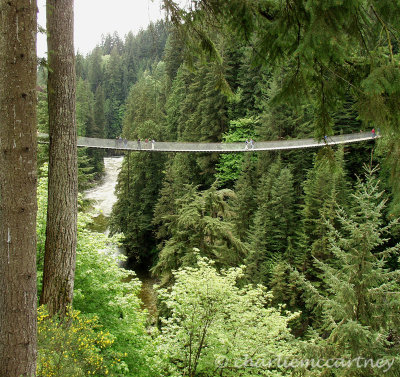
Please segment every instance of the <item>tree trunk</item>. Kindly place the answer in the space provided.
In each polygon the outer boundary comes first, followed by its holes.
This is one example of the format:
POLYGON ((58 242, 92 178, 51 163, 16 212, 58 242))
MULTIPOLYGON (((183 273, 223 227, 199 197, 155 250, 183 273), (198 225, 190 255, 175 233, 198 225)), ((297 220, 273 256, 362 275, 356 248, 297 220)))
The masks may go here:
POLYGON ((72 305, 77 237, 77 131, 75 115, 75 99, 76 95, 75 78, 75 60, 73 42, 73 0, 47 0, 48 61, 49 65, 48 84, 49 135, 50 137, 49 160, 48 207, 43 282, 43 286, 40 303, 46 304, 51 315, 58 314, 63 316, 68 306, 72 305))
POLYGON ((36 214, 37 210, 36 191, 36 144, 36 32, 37 26, 36 15, 37 11, 36 0, 0 0, 0 198, 0 376, 14 377, 27 376, 31 377, 36 375, 36 320, 37 316, 36 305, 37 301, 36 284, 36 214))

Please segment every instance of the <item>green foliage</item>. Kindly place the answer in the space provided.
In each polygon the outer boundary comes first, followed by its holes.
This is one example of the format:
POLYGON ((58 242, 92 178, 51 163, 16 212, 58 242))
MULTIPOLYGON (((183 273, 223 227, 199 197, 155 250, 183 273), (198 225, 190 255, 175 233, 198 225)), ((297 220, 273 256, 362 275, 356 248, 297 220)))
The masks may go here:
POLYGON ((376 155, 380 157, 382 162, 382 175, 385 180, 388 191, 391 192, 391 201, 388 210, 391 217, 400 215, 400 181, 398 178, 400 170, 399 160, 400 152, 400 140, 395 132, 390 132, 389 134, 382 138, 377 142, 376 155))
POLYGON ((122 122, 124 110, 124 102, 125 100, 124 91, 122 59, 116 46, 114 47, 111 52, 110 56, 105 60, 104 69, 104 89, 106 101, 105 112, 107 123, 107 136, 110 138, 114 138, 121 135, 122 129, 122 122))
POLYGON ((118 374, 114 372, 121 368, 123 364, 116 353, 111 350, 111 347, 114 342, 114 337, 106 331, 101 330, 97 317, 90 317, 82 315, 79 311, 70 311, 66 316, 63 322, 54 318, 49 317, 45 307, 41 306, 38 310, 38 350, 37 375, 41 377, 81 377, 89 375, 100 376, 117 376, 118 374))
POLYGON ((179 34, 179 31, 175 28, 171 28, 165 47, 163 55, 163 60, 166 65, 166 71, 169 78, 171 82, 172 82, 177 74, 179 68, 183 62, 183 43, 182 39, 179 34))
POLYGON ((282 104, 288 101, 292 103, 300 103, 306 99, 315 107, 313 123, 316 137, 320 138, 330 134, 333 125, 332 116, 348 89, 355 96, 362 119, 367 122, 371 120, 395 130, 398 126, 399 109, 398 104, 398 41, 400 29, 399 19, 394 16, 400 13, 399 3, 388 0, 377 1, 369 0, 327 1, 267 1, 259 2, 244 0, 229 1, 215 0, 190 1, 190 5, 182 10, 174 1, 164 0, 164 5, 170 13, 171 21, 185 33, 188 43, 196 53, 202 46, 206 56, 214 57, 218 63, 223 50, 217 42, 220 34, 232 34, 241 41, 251 44, 253 52, 253 62, 274 68, 286 66, 276 98, 282 104))
POLYGON ((94 92, 101 83, 103 79, 103 68, 102 53, 101 48, 97 46, 92 52, 88 59, 88 79, 90 83, 92 92, 94 92))
POLYGON ((196 187, 185 185, 186 192, 182 197, 176 200, 176 214, 166 215, 166 226, 170 235, 159 254, 159 258, 153 272, 162 277, 164 283, 171 281, 173 271, 182 266, 192 266, 196 261, 196 253, 193 251, 195 247, 203 255, 216 261, 222 267, 241 265, 247 251, 245 246, 236 235, 232 221, 232 211, 228 200, 235 195, 230 189, 217 190, 215 183, 210 189, 200 192, 196 187))
POLYGON ((105 114, 105 101, 104 92, 101 86, 98 86, 95 93, 94 100, 93 119, 94 117, 94 127, 87 132, 86 136, 102 138, 105 137, 105 127, 106 123, 105 114))
MULTIPOLYGON (((80 213, 78 217, 78 240, 74 292, 74 308, 80 311, 84 317, 90 320, 78 335, 84 338, 87 334, 95 342, 98 326, 101 326, 113 342, 107 345, 110 352, 115 356, 116 364, 112 367, 107 364, 110 370, 114 372, 116 376, 132 376, 155 377, 157 373, 149 359, 155 357, 153 342, 146 330, 146 313, 141 310, 141 304, 138 294, 140 287, 140 281, 132 273, 118 266, 119 259, 116 247, 118 237, 108 238, 105 234, 89 231, 88 226, 92 220, 90 216, 80 213)), ((70 336, 68 332, 64 334, 66 338, 62 337, 51 339, 50 333, 66 331, 54 322, 47 322, 49 327, 44 339, 46 350, 43 362, 47 363, 49 368, 53 368, 57 360, 65 361, 64 354, 71 359, 73 352, 78 352, 79 347, 75 347, 75 343, 64 344, 64 340, 70 336)), ((39 290, 41 285, 42 269, 45 236, 47 197, 47 179, 45 175, 39 182, 38 189, 38 270, 39 290)), ((76 357, 82 357, 81 362, 86 363, 85 354, 79 353, 76 357)), ((63 371, 59 376, 68 376, 68 373, 63 371)), ((65 368, 72 367, 66 364, 65 368)), ((79 373, 74 370, 70 373, 79 373)))
POLYGON ((377 67, 371 73, 362 83, 362 87, 364 90, 364 95, 363 99, 359 104, 359 108, 360 114, 364 120, 374 122, 371 124, 378 124, 395 132, 399 130, 398 120, 399 116, 400 86, 400 74, 398 68, 400 57, 396 56, 394 61, 386 62, 382 59, 381 65, 377 67))
POLYGON ((214 142, 222 140, 222 134, 227 130, 227 98, 218 88, 218 81, 217 83, 218 73, 215 67, 211 64, 204 65, 198 64, 195 71, 192 74, 186 73, 189 77, 187 90, 185 99, 181 105, 181 111, 186 117, 186 121, 181 127, 180 140, 202 142, 214 142))
MULTIPOLYGON (((334 127, 335 134, 340 133, 356 133, 362 130, 366 130, 374 128, 374 126, 363 123, 360 118, 359 114, 357 110, 354 97, 353 97, 348 94, 342 100, 343 102, 338 111, 333 114, 333 119, 335 124, 334 127)), ((352 183, 356 183, 356 177, 363 175, 363 164, 371 160, 371 156, 374 154, 375 142, 371 140, 371 142, 359 144, 357 143, 348 145, 344 147, 345 157, 345 166, 348 176, 352 183)))
POLYGON ((99 163, 99 161, 95 161, 88 156, 91 154, 89 150, 85 148, 78 148, 78 184, 79 190, 83 191, 91 187, 96 177, 98 177, 99 171, 102 172, 104 166, 102 158, 99 163), (97 175, 96 173, 96 168, 97 170, 97 175))
MULTIPOLYGON (((182 134, 182 128, 183 130, 186 119, 185 113, 182 110, 182 105, 185 99, 186 95, 187 87, 186 83, 187 79, 187 75, 185 71, 181 66, 178 70, 175 79, 173 80, 170 92, 166 102, 165 110, 166 112, 166 125, 167 131, 166 140, 177 140, 182 134)), ((166 63, 166 69, 168 66, 166 63)))
MULTIPOLYGON (((259 88, 259 94, 255 100, 254 106, 257 112, 256 134, 259 140, 283 140, 301 138, 308 138, 313 136, 312 125, 314 108, 313 103, 300 95, 297 95, 296 101, 284 99, 281 102, 276 99, 283 87, 283 77, 287 71, 287 67, 284 64, 283 67, 277 67, 274 72, 268 73, 268 67, 257 84, 259 88)), ((281 151, 279 154, 283 162, 292 166, 294 188, 297 195, 301 197, 301 185, 305 178, 306 172, 312 164, 313 150, 302 149, 296 150, 281 151)), ((272 151, 264 154, 259 160, 259 174, 262 174, 268 170, 271 163, 276 160, 277 156, 272 151)))
POLYGON ((126 38, 124 47, 122 52, 125 63, 129 61, 130 63, 130 73, 135 73, 136 77, 140 77, 144 71, 148 70, 157 62, 161 60, 168 35, 168 24, 162 20, 150 24, 147 29, 139 31, 137 35, 130 39, 126 38))
POLYGON ((140 308, 141 303, 138 294, 140 287, 140 282, 132 273, 119 267, 116 247, 116 240, 110 239, 103 234, 91 232, 86 229, 90 218, 81 215, 78 230, 78 245, 76 266, 74 307, 86 314, 97 315, 100 324, 112 334, 115 338, 113 349, 124 363, 124 368, 120 371, 122 375, 143 376, 153 376, 153 370, 149 358, 153 357, 152 341, 145 329, 146 315, 140 308))
POLYGON ((303 185, 304 191, 304 205, 302 211, 302 242, 303 256, 296 262, 304 265, 301 267, 305 272, 307 269, 307 276, 315 278, 318 276, 317 268, 313 264, 313 257, 323 260, 332 257, 329 251, 328 242, 326 220, 336 222, 335 202, 345 207, 348 202, 349 189, 346 180, 346 174, 344 168, 344 161, 343 148, 339 148, 333 157, 329 150, 316 156, 314 166, 307 174, 307 178, 303 185))
POLYGON ((280 159, 275 163, 271 164, 269 171, 262 176, 258 185, 257 200, 257 209, 254 215, 254 222, 250 232, 249 239, 250 254, 247 260, 249 267, 248 273, 251 280, 257 283, 268 283, 273 266, 277 261, 283 257, 288 248, 294 233, 294 222, 295 218, 294 201, 293 176, 289 167, 283 167, 280 159))
POLYGON ((91 136, 89 131, 94 125, 93 110, 94 102, 94 98, 93 94, 90 89, 89 83, 80 78, 77 82, 76 95, 76 117, 78 133, 78 136, 91 136))
MULTIPOLYGON (((201 142, 218 142, 222 141, 222 135, 227 129, 228 121, 227 117, 228 103, 227 98, 218 88, 218 72, 213 64, 202 65, 198 62, 194 71, 190 71, 187 67, 181 67, 178 71, 176 78, 172 85, 171 95, 167 104, 167 126, 171 135, 176 133, 178 141, 201 142)), ((195 159, 200 170, 202 180, 201 184, 208 188, 212 185, 215 179, 216 165, 220 156, 216 154, 196 154, 195 159)), ((197 177, 193 174, 193 182, 197 181, 197 177)))
POLYGON ((277 355, 284 357, 293 357, 299 351, 287 326, 289 321, 295 318, 296 314, 287 313, 283 315, 277 310, 269 306, 271 296, 262 286, 237 288, 236 283, 243 275, 243 268, 232 268, 218 273, 210 260, 196 256, 198 265, 179 269, 174 273, 175 283, 169 290, 159 290, 160 299, 165 303, 170 311, 170 316, 162 319, 160 340, 157 350, 164 358, 164 375, 173 376, 261 376, 289 376, 291 372, 283 370, 262 370, 255 368, 236 368, 232 366, 245 362, 246 358, 269 360, 277 355))
MULTIPOLYGON (((323 271, 324 283, 327 287, 325 294, 321 294, 310 282, 302 279, 303 284, 308 293, 307 303, 322 313, 322 325, 318 332, 320 336, 309 345, 309 351, 315 356, 328 358, 337 357, 348 359, 359 357, 376 360, 381 358, 394 361, 393 367, 384 375, 397 376, 400 369, 399 348, 399 318, 397 314, 400 308, 400 294, 398 288, 399 271, 390 271, 387 267, 388 257, 393 253, 398 254, 399 245, 387 248, 388 235, 397 220, 385 225, 382 217, 386 202, 384 194, 379 188, 379 182, 375 177, 376 170, 367 169, 365 182, 358 181, 355 193, 351 195, 353 205, 351 210, 345 211, 342 207, 337 207, 337 216, 340 227, 336 227, 332 221, 327 220, 329 249, 332 257, 329 261, 316 260, 316 264, 323 271)), ((345 376, 362 375, 353 364, 350 368, 334 371, 334 376, 345 376)), ((363 375, 374 376, 382 376, 382 371, 369 366, 362 370, 363 375)))
MULTIPOLYGON (((177 200, 186 194, 187 190, 187 186, 191 183, 200 183, 200 178, 197 182, 193 182, 193 176, 200 176, 200 171, 193 155, 179 153, 167 162, 164 176, 158 200, 154 210, 153 224, 156 226, 157 232, 157 239, 163 243, 169 238, 170 234, 168 230, 168 225, 170 222, 169 216, 176 215, 180 206, 177 200)), ((162 248, 162 243, 159 247, 162 248)))
POLYGON ((153 73, 146 71, 136 84, 132 86, 128 99, 127 98, 126 113, 123 122, 123 132, 124 136, 131 140, 146 139, 164 140, 163 130, 164 116, 164 109, 167 93, 165 63, 158 63, 154 68, 153 73))
MULTIPOLYGON (((156 243, 154 235, 155 231, 153 220, 154 209, 158 199, 164 173, 165 155, 153 153, 128 154, 123 164, 116 189, 118 201, 114 207, 111 223, 111 232, 122 232, 124 236, 124 244, 131 262, 136 266, 141 265, 147 266, 152 264, 153 252, 156 243)), ((164 109, 167 92, 167 85, 164 63, 159 63, 153 66, 153 72, 146 71, 136 84, 132 86, 127 101, 123 133, 124 137, 132 140, 147 139, 163 140, 165 119, 164 109)))
MULTIPOLYGON (((79 334, 94 345, 102 327, 113 343, 90 354, 80 353, 77 364, 67 364, 62 352, 67 349, 69 360, 80 347, 63 348, 73 335, 61 324, 48 322, 42 344, 51 366, 60 361, 59 375, 82 375, 87 358, 105 353, 120 360, 108 370, 118 376, 219 376, 288 375, 286 370, 235 369, 229 364, 250 355, 265 359, 280 353, 290 356, 298 355, 298 348, 289 334, 284 308, 303 311, 289 326, 301 337, 312 324, 321 336, 309 339, 308 350, 313 357, 396 357, 399 351, 398 288, 394 283, 395 274, 386 269, 398 256, 386 257, 382 206, 372 185, 360 186, 351 200, 344 167, 351 180, 372 153, 375 143, 337 150, 323 148, 313 162, 314 152, 302 150, 239 155, 130 153, 126 157, 117 183, 117 200, 111 220, 112 232, 119 233, 131 261, 143 268, 152 265, 164 284, 176 283, 160 293, 162 304, 168 308, 159 337, 152 339, 146 332, 146 316, 140 309, 138 280, 116 264, 114 240, 87 230, 90 218, 80 215, 74 306, 88 322, 79 334), (269 284, 273 297, 261 287, 237 288, 238 279, 269 284), (303 272, 308 281, 290 273, 294 267, 303 272), (245 261, 249 266, 225 271, 220 269, 241 265, 245 261), (346 209, 337 212, 338 203, 346 209), (199 259, 198 254, 214 260, 199 259)), ((162 21, 122 40, 117 34, 105 36, 101 44, 87 57, 77 55, 77 119, 81 136, 110 137, 122 135, 131 140, 153 138, 157 141, 238 142, 247 139, 270 140, 317 136, 380 127, 389 137, 379 142, 379 155, 386 159, 383 177, 390 182, 393 200, 389 215, 392 219, 399 210, 398 162, 400 154, 398 131, 399 106, 398 37, 400 7, 396 2, 368 0, 328 1, 192 1, 193 11, 180 11, 171 0, 164 0, 178 24, 184 20, 193 44, 197 37, 214 61, 203 62, 199 56, 192 56, 190 68, 181 63, 189 51, 179 27, 170 32, 162 21)), ((38 187, 38 276, 40 285, 46 221, 46 174, 43 169, 38 187)), ((102 173, 103 152, 80 150, 80 189, 102 173)), ((38 129, 46 131, 47 107, 45 92, 38 91, 38 129)), ((379 375, 372 370, 313 370, 314 375, 379 375)), ((46 83, 40 70, 39 85, 46 83)), ((392 376, 399 371, 396 363, 392 376)))
MULTIPOLYGON (((143 74, 146 70, 151 71, 161 59, 167 36, 166 26, 163 20, 149 26, 146 30, 141 30, 135 37, 131 32, 126 36, 124 41, 115 33, 106 35, 98 46, 85 58, 81 55, 77 54, 77 71, 78 81, 83 80, 88 83, 91 93, 95 95, 94 124, 94 130, 87 136, 114 138, 120 136, 122 132, 127 98, 131 88, 143 74)), ((78 99, 78 108, 81 101, 78 99)))
POLYGON ((302 314, 295 326, 295 331, 303 334, 307 326, 314 325, 320 320, 319 313, 312 313, 306 306, 303 299, 304 289, 288 274, 293 266, 302 271, 320 292, 325 292, 326 288, 322 282, 324 274, 315 263, 315 258, 326 261, 333 258, 329 248, 327 220, 337 223, 335 207, 337 202, 343 205, 347 205, 350 191, 345 178, 343 148, 339 148, 335 154, 328 148, 319 152, 314 158, 314 167, 307 172, 307 178, 303 183, 304 196, 299 221, 300 227, 293 230, 292 239, 288 243, 283 258, 271 269, 271 288, 277 303, 285 303, 293 310, 301 310, 302 314))
POLYGON ((259 181, 256 171, 256 167, 253 155, 247 154, 245 155, 241 173, 236 183, 234 191, 236 196, 232 201, 232 205, 234 213, 234 221, 237 234, 242 241, 247 241, 248 237, 248 233, 253 223, 254 217, 257 207, 256 195, 257 185, 259 181))
POLYGON ((110 224, 111 233, 123 233, 124 237, 123 242, 130 260, 136 266, 147 266, 152 264, 153 255, 152 251, 155 247, 156 243, 155 238, 155 229, 152 220, 164 173, 163 172, 165 156, 160 153, 136 153, 128 154, 124 161, 118 180, 116 189, 117 201, 114 205, 110 224))
MULTIPOLYGON (((228 185, 234 183, 238 178, 242 169, 242 166, 244 159, 243 153, 238 153, 236 154, 222 154, 216 169, 217 171, 216 177, 221 185, 228 185)), ((252 118, 244 118, 236 120, 230 122, 228 134, 223 135, 223 142, 227 143, 238 142, 243 142, 243 149, 245 146, 245 141, 255 138, 254 134, 255 120, 252 118)))

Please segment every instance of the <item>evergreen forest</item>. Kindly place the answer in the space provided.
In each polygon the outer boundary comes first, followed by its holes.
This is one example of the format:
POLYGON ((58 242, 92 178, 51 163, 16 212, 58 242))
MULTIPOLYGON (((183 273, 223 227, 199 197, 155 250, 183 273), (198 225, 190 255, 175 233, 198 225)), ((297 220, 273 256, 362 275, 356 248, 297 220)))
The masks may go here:
MULTIPOLYGON (((334 135, 371 131, 371 141, 315 148, 237 153, 194 153, 106 150, 86 148, 77 149, 77 180, 78 186, 76 264, 73 275, 73 297, 64 310, 58 312, 42 297, 37 305, 37 377, 125 376, 130 377, 248 377, 252 376, 357 377, 400 376, 400 128, 400 7, 397 1, 347 0, 343 1, 207 0, 191 1, 186 9, 171 0, 163 0, 169 16, 134 34, 106 34, 88 55, 75 54, 76 128, 78 136, 136 141, 222 143, 313 138, 322 140, 334 135), (115 188, 116 200, 110 215, 93 214, 93 202, 85 194, 105 181, 105 160, 117 157, 122 161, 115 188)), ((39 144, 37 149, 36 288, 38 298, 45 290, 50 211, 51 152, 48 144, 39 144)), ((42 60, 37 67, 37 132, 51 134, 49 87, 51 64, 42 60)))

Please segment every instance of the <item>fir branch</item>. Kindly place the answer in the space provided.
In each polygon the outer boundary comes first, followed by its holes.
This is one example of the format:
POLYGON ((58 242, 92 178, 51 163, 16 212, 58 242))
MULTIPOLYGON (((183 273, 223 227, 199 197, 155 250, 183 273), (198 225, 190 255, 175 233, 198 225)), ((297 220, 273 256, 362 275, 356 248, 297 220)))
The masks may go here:
MULTIPOLYGON (((333 70, 328 66, 323 64, 323 63, 318 61, 318 62, 320 65, 322 67, 347 84, 358 92, 363 95, 365 95, 365 93, 359 88, 353 84, 348 80, 333 70)), ((345 62, 348 63, 350 66, 350 62, 345 62)))
POLYGON ((362 31, 362 27, 360 26, 359 17, 356 17, 356 24, 357 30, 361 38, 362 43, 368 54, 369 55, 370 55, 370 51, 365 40, 365 39, 364 35, 362 31))
POLYGON ((385 30, 387 39, 390 57, 390 61, 393 62, 393 49, 390 38, 389 31, 386 25, 383 21, 382 19, 377 12, 373 4, 371 4, 371 8, 376 17, 384 29, 385 30))

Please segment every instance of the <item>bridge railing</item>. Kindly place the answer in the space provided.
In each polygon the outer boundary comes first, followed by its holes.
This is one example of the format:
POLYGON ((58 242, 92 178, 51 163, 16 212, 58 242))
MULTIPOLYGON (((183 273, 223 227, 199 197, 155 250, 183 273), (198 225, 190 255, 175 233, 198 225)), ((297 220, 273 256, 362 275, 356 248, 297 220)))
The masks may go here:
MULTIPOLYGON (((331 145, 350 143, 373 139, 374 137, 371 132, 361 132, 359 133, 330 136, 321 140, 309 139, 297 139, 255 142, 252 144, 243 142, 231 143, 200 143, 178 142, 170 142, 134 141, 119 139, 104 139, 98 138, 78 137, 78 146, 93 148, 123 150, 165 152, 215 152, 219 153, 230 152, 244 152, 310 148, 331 145)), ((40 139, 46 142, 47 134, 39 134, 40 139)))

